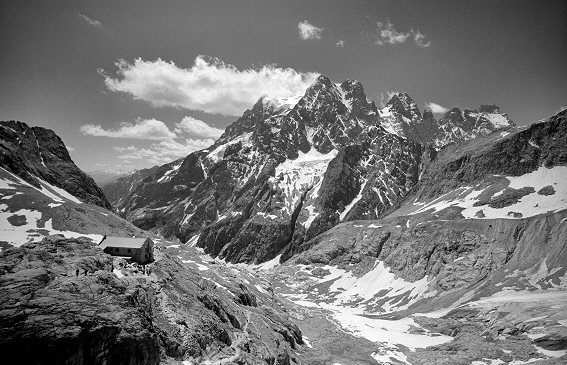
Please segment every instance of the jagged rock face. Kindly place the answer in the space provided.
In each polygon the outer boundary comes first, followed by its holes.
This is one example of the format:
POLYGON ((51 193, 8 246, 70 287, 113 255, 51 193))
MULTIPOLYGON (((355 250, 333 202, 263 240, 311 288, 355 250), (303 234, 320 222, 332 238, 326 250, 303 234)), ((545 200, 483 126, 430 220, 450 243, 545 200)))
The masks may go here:
POLYGON ((112 207, 102 192, 91 177, 87 175, 74 164, 63 142, 53 131, 39 127, 30 127, 25 123, 14 121, 0 121, 0 166, 23 179, 37 188, 41 188, 40 179, 50 184, 65 190, 85 203, 93 204, 109 209, 112 207))
POLYGON ((218 255, 230 261, 261 262, 280 254, 286 259, 305 248, 302 244, 342 221, 357 219, 375 219, 384 215, 401 201, 418 181, 421 172, 435 156, 435 150, 425 145, 437 147, 456 140, 466 140, 502 127, 504 123, 497 107, 484 106, 475 111, 451 112, 438 123, 429 109, 422 114, 414 101, 405 93, 396 93, 380 112, 373 102, 367 101, 362 85, 354 80, 335 84, 322 75, 302 96, 279 98, 263 97, 226 130, 213 146, 163 166, 142 181, 116 204, 123 217, 142 228, 156 231, 168 237, 176 237, 185 242, 199 234, 197 245, 214 256, 218 255), (454 132, 459 128, 467 133, 454 132))
POLYGON ((451 109, 437 122, 430 109, 425 109, 422 117, 418 107, 407 93, 395 93, 379 112, 383 119, 382 126, 390 132, 426 145, 432 145, 439 148, 451 143, 459 143, 473 139, 479 136, 485 136, 499 129, 515 127, 514 123, 495 105, 481 105, 477 110, 470 110, 466 109, 462 111, 458 108, 451 109))
POLYGON ((499 129, 514 127, 516 126, 508 117, 505 113, 501 113, 498 107, 494 105, 483 105, 475 110, 461 110, 458 108, 454 108, 448 111, 439 121, 439 133, 434 143, 437 147, 441 147, 451 143, 457 143, 473 139, 479 136, 485 136, 499 129))
MULTIPOLYGON (((425 222, 408 227, 400 224, 404 219, 349 222, 344 223, 318 236, 305 245, 310 249, 293 257, 289 262, 291 266, 299 264, 308 265, 319 264, 330 265, 349 270, 365 272, 376 262, 382 262, 389 271, 405 281, 410 290, 411 284, 423 280, 427 283, 429 295, 422 292, 423 298, 429 298, 420 303, 412 291, 397 290, 387 287, 372 300, 365 301, 361 305, 368 313, 385 311, 381 307, 391 301, 403 308, 408 302, 418 306, 428 301, 441 300, 448 294, 482 283, 482 290, 477 293, 477 297, 494 294, 504 286, 514 286, 518 290, 524 288, 547 288, 561 285, 561 277, 567 273, 563 263, 567 258, 565 250, 567 234, 567 210, 560 212, 517 220, 501 219, 475 220, 444 220, 425 222), (546 265, 543 273, 535 274, 543 261, 546 265)), ((326 296, 322 291, 313 295, 326 296)), ((380 288, 381 283, 375 283, 376 287, 380 288)), ((353 304, 361 304, 353 299, 353 304)))
POLYGON ((261 262, 272 258, 285 249, 285 258, 294 253, 304 240, 313 237, 343 220, 376 217, 400 200, 418 180, 424 148, 417 143, 388 133, 380 125, 381 121, 374 103, 368 102, 361 84, 353 80, 334 85, 327 77, 320 77, 302 96, 284 99, 262 98, 238 120, 230 126, 215 144, 208 149, 193 153, 186 158, 164 165, 155 173, 142 181, 117 207, 123 215, 141 228, 155 230, 169 237, 175 236, 184 242, 200 233, 197 244, 208 253, 232 261, 261 262))
POLYGON ((237 285, 217 279, 225 289, 221 290, 213 283, 203 279, 197 270, 188 268, 177 259, 164 254, 151 267, 153 273, 149 276, 130 271, 130 276, 117 277, 113 271, 118 267, 112 258, 85 239, 65 239, 59 236, 49 236, 40 243, 28 243, 18 248, 10 248, 0 253, 0 349, 6 358, 17 359, 21 363, 58 363, 87 364, 100 363, 123 364, 151 364, 187 360, 191 363, 226 358, 231 355, 243 363, 257 364, 290 363, 295 356, 292 349, 303 343, 301 332, 287 317, 273 298, 251 289, 242 283, 237 285))
POLYGON ((548 168, 567 165, 567 147, 563 141, 567 140, 567 112, 563 111, 542 123, 535 123, 520 130, 502 132, 479 138, 457 146, 448 146, 439 153, 435 161, 429 165, 415 189, 417 194, 410 199, 423 200, 434 198, 452 191, 459 187, 470 186, 494 179, 494 175, 518 176, 533 172, 542 166, 548 168))

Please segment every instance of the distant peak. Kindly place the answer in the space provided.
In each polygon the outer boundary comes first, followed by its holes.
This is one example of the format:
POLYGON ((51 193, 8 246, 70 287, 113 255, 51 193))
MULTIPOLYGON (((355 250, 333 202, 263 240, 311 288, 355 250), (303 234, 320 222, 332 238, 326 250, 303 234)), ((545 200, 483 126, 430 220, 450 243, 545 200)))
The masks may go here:
POLYGON ((331 81, 327 76, 321 75, 316 79, 316 80, 311 87, 321 86, 325 87, 329 87, 332 86, 332 82, 331 81))
POLYGON ((386 107, 389 107, 399 113, 411 120, 415 119, 414 117, 421 118, 421 113, 417 105, 409 95, 405 92, 397 92, 391 96, 390 100, 386 103, 386 107))
POLYGON ((497 105, 493 105, 481 105, 480 106, 477 110, 478 112, 485 113, 500 113, 500 109, 497 105))

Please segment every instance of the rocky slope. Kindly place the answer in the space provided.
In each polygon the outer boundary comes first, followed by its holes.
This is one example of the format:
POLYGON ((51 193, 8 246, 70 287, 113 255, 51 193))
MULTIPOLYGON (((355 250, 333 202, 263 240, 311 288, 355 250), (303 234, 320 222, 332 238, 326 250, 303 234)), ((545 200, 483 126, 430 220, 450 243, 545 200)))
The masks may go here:
POLYGON ((198 245, 207 252, 235 262, 261 262, 283 253, 288 257, 304 241, 330 228, 342 220, 377 216, 404 196, 417 181, 423 160, 428 158, 426 149, 417 143, 386 132, 382 127, 376 106, 367 100, 361 84, 353 81, 336 84, 321 76, 302 96, 288 99, 262 98, 236 122, 229 126, 217 142, 208 149, 191 154, 187 158, 164 165, 155 173, 142 181, 117 207, 123 216, 141 228, 154 230, 168 237, 175 236, 184 242, 199 234, 198 245))
POLYGON ((459 143, 490 134, 495 131, 501 129, 515 128, 515 124, 495 105, 482 105, 474 110, 453 108, 446 113, 437 121, 430 109, 425 109, 422 115, 418 107, 407 93, 395 93, 383 108, 378 111, 383 120, 381 125, 391 133, 410 139, 425 145, 431 145, 438 149, 451 143, 459 143))
POLYGON ((396 214, 410 214, 416 218, 428 219, 452 215, 469 218, 524 217, 564 208, 566 203, 567 153, 567 113, 564 111, 543 122, 536 123, 516 130, 508 130, 482 137, 458 146, 448 146, 442 150, 424 172, 419 182, 408 196, 404 205, 396 214))
POLYGON ((282 283, 276 291, 304 308, 332 318, 347 332, 380 345, 380 350, 367 354, 383 364, 405 363, 410 364, 519 364, 523 363, 560 364, 567 362, 567 273, 567 144, 567 112, 562 112, 546 121, 512 131, 500 132, 442 149, 406 198, 386 218, 342 223, 301 245, 296 255, 273 272, 272 282, 282 283))
POLYGON ((30 127, 24 123, 16 121, 0 121, 0 167, 20 177, 28 183, 40 189, 46 183, 62 189, 86 203, 93 204, 109 209, 112 207, 92 178, 80 170, 73 162, 63 142, 53 131, 40 127, 30 127))
MULTIPOLYGON (((430 221, 407 227, 402 218, 342 223, 314 239, 309 249, 276 268, 272 278, 274 283, 281 283, 276 291, 302 307, 307 312, 330 318, 348 333, 375 343, 377 347, 366 353, 382 364, 519 364, 530 361, 540 364, 563 364, 567 359, 567 298, 566 273, 567 209, 559 212, 522 219, 471 219, 430 221)), ((308 333, 315 347, 314 334, 300 324, 300 328, 308 333)))
POLYGON ((405 93, 394 94, 383 109, 368 101, 361 84, 355 80, 335 84, 322 75, 302 96, 281 99, 264 97, 226 129, 225 133, 209 148, 162 166, 149 176, 135 184, 129 183, 128 194, 111 199, 122 216, 138 226, 185 242, 193 238, 210 254, 235 262, 262 262, 281 254, 283 259, 291 257, 303 243, 343 221, 358 219, 374 219, 393 209, 417 183, 425 167, 435 156, 435 150, 445 144, 466 140, 514 125, 495 107, 485 107, 457 114, 449 113, 438 122, 428 109, 422 114, 414 101, 405 93))
POLYGON ((153 168, 137 170, 123 175, 109 181, 106 181, 100 184, 101 189, 113 207, 122 206, 122 199, 126 197, 129 193, 133 191, 140 182, 147 177, 155 173, 160 168, 157 166, 151 167, 153 168))
POLYGON ((67 237, 88 237, 98 243, 105 234, 125 236, 138 236, 148 234, 127 221, 108 210, 96 205, 86 204, 66 191, 41 180, 39 188, 27 182, 18 176, 0 167, 0 194, 1 198, 0 211, 0 248, 19 246, 27 242, 36 241, 51 234, 62 234, 67 237))
POLYGON ((264 288, 260 291, 237 278, 204 280, 199 270, 189 267, 167 252, 156 254, 157 261, 149 266, 151 274, 145 275, 135 267, 118 266, 121 261, 106 255, 87 240, 49 236, 40 243, 28 243, 20 247, 4 250, 0 255, 0 349, 6 359, 18 359, 18 363, 62 363, 89 364, 93 363, 138 364, 176 363, 182 361, 203 363, 288 364, 297 363, 296 354, 292 349, 300 350, 303 341, 300 330, 289 320, 276 300, 264 288))

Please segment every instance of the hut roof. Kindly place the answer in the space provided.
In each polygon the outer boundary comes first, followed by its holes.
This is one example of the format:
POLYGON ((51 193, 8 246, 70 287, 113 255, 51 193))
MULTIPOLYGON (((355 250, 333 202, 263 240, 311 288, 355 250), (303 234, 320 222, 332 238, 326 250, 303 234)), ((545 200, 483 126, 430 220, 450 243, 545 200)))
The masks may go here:
POLYGON ((103 249, 107 247, 114 247, 135 248, 141 248, 145 242, 149 237, 138 237, 134 238, 128 237, 115 237, 112 236, 108 237, 101 243, 99 247, 103 249))

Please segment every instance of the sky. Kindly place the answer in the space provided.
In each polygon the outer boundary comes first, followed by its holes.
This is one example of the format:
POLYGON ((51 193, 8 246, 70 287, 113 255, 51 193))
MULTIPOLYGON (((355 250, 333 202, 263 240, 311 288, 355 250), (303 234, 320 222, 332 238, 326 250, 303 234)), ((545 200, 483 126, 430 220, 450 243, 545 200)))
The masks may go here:
POLYGON ((301 94, 320 73, 338 83, 351 78, 361 81, 369 98, 379 105, 387 100, 390 92, 406 91, 422 110, 428 104, 439 118, 443 111, 454 106, 473 109, 482 104, 496 104, 520 126, 553 115, 567 105, 567 4, 564 0, 388 1, 325 1, 317 0, 279 1, 172 1, 64 1, 0 1, 0 120, 17 120, 54 130, 65 142, 75 163, 85 171, 138 169, 168 162, 210 145, 218 136, 262 95, 281 97, 301 94))

